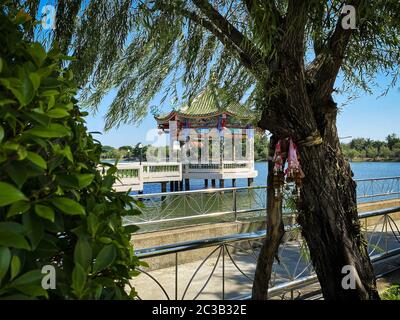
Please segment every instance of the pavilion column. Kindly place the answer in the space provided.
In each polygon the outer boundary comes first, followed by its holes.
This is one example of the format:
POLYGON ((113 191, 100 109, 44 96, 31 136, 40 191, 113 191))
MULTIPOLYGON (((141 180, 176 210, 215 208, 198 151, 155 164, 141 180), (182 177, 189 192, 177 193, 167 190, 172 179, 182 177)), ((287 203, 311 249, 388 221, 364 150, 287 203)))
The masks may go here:
POLYGON ((211 179, 211 184, 212 188, 215 188, 216 186, 216 180, 215 179, 211 179))
POLYGON ((185 179, 185 190, 190 190, 190 180, 189 179, 185 179))
POLYGON ((205 179, 204 182, 204 187, 207 188, 208 188, 208 179, 205 179))
POLYGON ((170 192, 173 192, 174 190, 174 182, 172 181, 170 181, 170 192))
MULTIPOLYGON (((164 193, 167 191, 167 182, 161 182, 161 192, 164 193)), ((161 197, 161 201, 165 200, 165 198, 167 197, 163 196, 161 197)))

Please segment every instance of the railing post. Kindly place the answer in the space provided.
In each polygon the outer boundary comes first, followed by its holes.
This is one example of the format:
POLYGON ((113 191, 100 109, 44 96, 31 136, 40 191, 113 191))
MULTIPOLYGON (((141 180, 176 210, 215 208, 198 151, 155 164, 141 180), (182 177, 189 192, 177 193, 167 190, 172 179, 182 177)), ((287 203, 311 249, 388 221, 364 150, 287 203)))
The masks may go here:
POLYGON ((178 252, 176 252, 175 255, 175 300, 178 300, 178 252))
POLYGON ((225 244, 222 244, 222 300, 225 300, 225 244))
POLYGON ((235 220, 236 223, 238 221, 237 210, 237 198, 236 189, 234 189, 233 192, 233 208, 235 220))
POLYGON ((384 219, 385 236, 385 253, 389 252, 388 251, 388 236, 387 231, 388 233, 388 228, 387 224, 389 223, 388 218, 389 220, 388 215, 385 214, 384 219))

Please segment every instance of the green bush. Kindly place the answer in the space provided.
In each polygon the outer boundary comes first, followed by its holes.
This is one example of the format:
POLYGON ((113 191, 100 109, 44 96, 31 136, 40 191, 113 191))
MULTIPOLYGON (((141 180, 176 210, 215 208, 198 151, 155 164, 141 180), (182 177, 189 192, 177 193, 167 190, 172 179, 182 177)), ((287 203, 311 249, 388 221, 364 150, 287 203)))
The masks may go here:
POLYGON ((14 16, 0 7, 0 235, 0 298, 98 299, 127 299, 135 296, 135 289, 127 290, 130 278, 138 274, 135 267, 141 265, 130 244, 131 232, 138 228, 131 226, 125 228, 122 224, 122 216, 136 214, 132 206, 132 198, 127 194, 120 194, 112 191, 116 167, 111 166, 103 177, 99 172, 101 146, 87 131, 83 117, 86 115, 78 109, 74 97, 77 91, 71 72, 60 67, 65 58, 55 50, 46 51, 39 43, 29 42, 23 39, 23 26, 28 24, 29 17, 21 12, 14 16), (43 290, 41 283, 43 279, 42 268, 46 265, 53 265, 56 271, 56 289, 43 290))
POLYGON ((400 284, 394 284, 382 294, 382 299, 385 300, 400 300, 400 284))

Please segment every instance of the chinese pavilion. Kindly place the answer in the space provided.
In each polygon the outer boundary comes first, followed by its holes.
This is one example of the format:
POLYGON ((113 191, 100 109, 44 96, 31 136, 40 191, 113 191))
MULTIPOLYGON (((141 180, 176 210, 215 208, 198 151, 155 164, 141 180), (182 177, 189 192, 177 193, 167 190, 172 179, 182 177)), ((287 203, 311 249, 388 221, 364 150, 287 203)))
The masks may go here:
MULTIPOLYGON (((218 88, 213 80, 198 96, 167 114, 162 116, 155 116, 159 129, 170 134, 169 149, 169 161, 178 161, 182 163, 182 171, 186 191, 190 188, 189 179, 204 179, 207 188, 209 178, 213 187, 215 187, 215 181, 220 180, 220 187, 224 187, 224 180, 232 178, 232 185, 236 187, 236 178, 248 178, 248 186, 253 183, 253 178, 257 176, 257 172, 254 168, 254 130, 252 126, 252 114, 240 103, 229 98, 229 94, 225 90, 218 88)), ((180 187, 170 185, 176 190, 180 187)), ((182 181, 180 189, 184 187, 182 181)))

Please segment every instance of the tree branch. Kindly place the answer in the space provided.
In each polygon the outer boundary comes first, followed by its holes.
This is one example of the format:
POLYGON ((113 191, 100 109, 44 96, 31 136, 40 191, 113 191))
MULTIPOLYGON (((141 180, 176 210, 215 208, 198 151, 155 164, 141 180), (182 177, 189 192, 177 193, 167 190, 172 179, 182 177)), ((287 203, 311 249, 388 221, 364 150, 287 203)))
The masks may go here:
MULTIPOLYGON (((314 104, 324 100, 328 99, 333 91, 334 84, 345 57, 346 50, 352 34, 353 30, 350 29, 346 30, 341 27, 342 17, 340 17, 337 22, 335 29, 327 43, 326 47, 321 50, 314 60, 308 67, 306 73, 309 82, 312 83, 314 94, 312 98, 314 104)), ((353 1, 351 5, 357 5, 362 1, 353 1)))
POLYGON ((307 16, 310 3, 306 1, 289 0, 288 5, 284 28, 284 34, 281 41, 281 45, 284 49, 285 54, 290 56, 291 59, 303 65, 304 57, 304 47, 305 29, 307 22, 308 18, 307 16))
POLYGON ((223 35, 228 38, 237 49, 242 62, 254 74, 254 70, 256 72, 255 76, 257 76, 257 65, 264 60, 262 54, 251 41, 226 19, 206 0, 193 0, 193 2, 196 6, 223 35))

